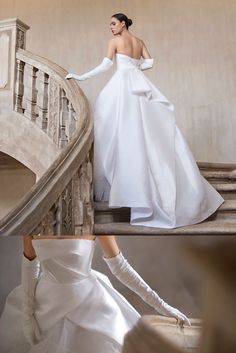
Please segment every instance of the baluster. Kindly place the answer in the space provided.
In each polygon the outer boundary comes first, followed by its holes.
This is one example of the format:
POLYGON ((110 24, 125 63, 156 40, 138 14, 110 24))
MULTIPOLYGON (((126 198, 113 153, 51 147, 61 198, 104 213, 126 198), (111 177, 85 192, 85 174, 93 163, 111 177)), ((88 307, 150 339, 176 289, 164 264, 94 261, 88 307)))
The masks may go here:
POLYGON ((73 209, 75 229, 75 235, 86 234, 92 234, 93 230, 94 219, 93 204, 93 185, 92 162, 92 149, 86 159, 80 167, 73 179, 73 209))
POLYGON ((72 193, 73 195, 72 188, 72 180, 71 180, 62 194, 62 234, 69 235, 73 235, 74 233, 73 210, 72 199, 72 193))
POLYGON ((49 90, 48 95, 49 93, 48 104, 48 116, 47 133, 54 143, 59 146, 59 125, 60 105, 60 90, 59 85, 50 75, 49 80, 49 90))
POLYGON ((19 113, 23 113, 24 111, 23 106, 22 108, 22 103, 24 91, 24 82, 23 84, 24 76, 24 71, 25 63, 22 61, 18 59, 16 59, 16 74, 15 93, 15 111, 17 111, 19 113))
POLYGON ((46 132, 47 131, 48 117, 48 95, 49 77, 47 74, 40 70, 39 70, 37 75, 38 81, 38 93, 37 97, 38 115, 36 122, 38 126, 40 126, 42 130, 46 132))
POLYGON ((92 148, 86 159, 84 163, 86 167, 86 183, 84 191, 84 205, 86 210, 85 214, 84 219, 83 229, 82 230, 83 234, 92 234, 93 230, 94 218, 93 195, 93 177, 92 166, 93 146, 92 148))
POLYGON ((60 116, 59 135, 59 147, 62 148, 66 145, 68 141, 68 137, 66 133, 66 124, 67 124, 69 119, 68 102, 65 91, 62 88, 61 90, 61 96, 60 94, 61 102, 60 116))
POLYGON ((81 184, 82 170, 82 166, 81 166, 73 178, 73 211, 74 217, 75 231, 75 235, 80 235, 82 234, 82 230, 84 217, 84 204, 82 199, 81 184))
POLYGON ((66 124, 67 130, 66 129, 67 136, 69 137, 69 141, 70 140, 76 128, 76 123, 77 121, 75 111, 70 101, 69 103, 69 118, 67 126, 66 124))
POLYGON ((56 209, 55 216, 56 221, 55 230, 55 234, 60 235, 60 234, 65 235, 74 235, 74 225, 73 216, 72 195, 72 180, 71 180, 60 196, 55 206, 55 211, 56 209))
POLYGON ((48 212, 33 231, 32 230, 31 235, 55 235, 56 221, 56 205, 54 204, 48 212))
POLYGON ((29 118, 30 120, 35 121, 37 116, 36 109, 37 96, 36 81, 37 77, 36 72, 37 74, 38 69, 28 64, 26 64, 27 70, 27 76, 28 80, 26 88, 26 92, 25 96, 26 100, 26 108, 24 113, 25 117, 29 118))

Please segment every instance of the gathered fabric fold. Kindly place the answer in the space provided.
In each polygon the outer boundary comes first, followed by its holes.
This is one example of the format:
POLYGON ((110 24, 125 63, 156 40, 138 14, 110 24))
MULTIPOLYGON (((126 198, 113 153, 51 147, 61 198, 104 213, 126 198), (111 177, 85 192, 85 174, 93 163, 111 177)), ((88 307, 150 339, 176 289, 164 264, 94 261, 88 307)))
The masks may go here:
POLYGON ((127 74, 129 79, 132 94, 143 95, 145 95, 149 100, 157 102, 162 103, 168 106, 170 110, 174 111, 174 107, 172 103, 155 87, 150 82, 142 71, 137 67, 134 67, 127 70, 127 74))

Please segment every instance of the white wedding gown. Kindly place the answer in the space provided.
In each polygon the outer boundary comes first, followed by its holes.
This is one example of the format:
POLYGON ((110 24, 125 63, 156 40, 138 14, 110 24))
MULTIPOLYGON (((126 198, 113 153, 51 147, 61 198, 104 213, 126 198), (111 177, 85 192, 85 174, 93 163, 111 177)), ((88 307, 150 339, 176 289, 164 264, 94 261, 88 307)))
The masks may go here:
POLYGON ((192 154, 175 122, 174 107, 160 91, 153 85, 139 68, 141 61, 122 54, 116 54, 117 70, 111 79, 101 92, 96 101, 94 112, 95 140, 95 200, 100 201, 109 201, 109 207, 131 207, 131 224, 164 228, 171 228, 198 223, 209 217, 221 204, 224 200, 215 190, 201 175, 192 154))
POLYGON ((35 314, 41 333, 39 338, 39 343, 32 347, 25 340, 21 326, 21 285, 14 289, 8 296, 4 310, 0 320, 0 353, 121 353, 124 336, 136 323, 140 316, 122 295, 113 288, 107 276, 91 268, 95 242, 91 240, 79 239, 63 239, 59 240, 45 239, 43 240, 34 240, 33 244, 41 264, 42 272, 36 288, 35 299, 36 305, 35 314))

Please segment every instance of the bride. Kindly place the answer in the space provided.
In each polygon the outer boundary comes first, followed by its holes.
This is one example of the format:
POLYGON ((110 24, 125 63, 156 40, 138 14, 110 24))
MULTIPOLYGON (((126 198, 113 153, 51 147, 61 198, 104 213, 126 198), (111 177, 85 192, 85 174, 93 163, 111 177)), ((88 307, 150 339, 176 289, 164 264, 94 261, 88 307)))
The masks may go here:
POLYGON ((130 224, 164 228, 173 228, 198 223, 209 217, 221 205, 224 200, 216 191, 201 175, 190 150, 175 122, 174 108, 171 102, 148 80, 143 71, 152 67, 154 60, 150 55, 143 41, 128 31, 133 21, 123 14, 116 14, 111 17, 110 28, 114 36, 109 43, 107 54, 100 65, 94 69, 82 75, 70 73, 66 76, 67 80, 72 78, 82 81, 94 76, 110 68, 113 64, 112 58, 116 59, 117 69, 114 75, 103 89, 97 98, 94 111, 95 145, 95 197, 97 201, 109 201, 109 207, 131 207, 131 213, 130 224))
MULTIPOLYGON (((91 268, 95 242, 95 236, 65 237, 24 236, 24 254, 22 258, 22 284, 9 294, 0 322, 0 353, 44 353, 48 352, 59 353, 105 353, 121 353, 125 334, 137 323, 140 315, 119 292, 114 289, 107 276, 91 268)), ((114 276, 162 315, 174 317, 181 325, 190 323, 186 316, 163 301, 148 285, 131 266, 120 251, 114 236, 99 236, 98 239, 104 253, 103 258, 114 276)))

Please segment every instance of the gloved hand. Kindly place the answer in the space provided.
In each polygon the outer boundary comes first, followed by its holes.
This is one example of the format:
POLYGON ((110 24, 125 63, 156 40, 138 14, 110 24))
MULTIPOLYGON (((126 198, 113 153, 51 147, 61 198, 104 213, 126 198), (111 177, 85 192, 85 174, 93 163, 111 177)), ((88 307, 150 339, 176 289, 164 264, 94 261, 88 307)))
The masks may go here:
POLYGON ((161 314, 167 316, 173 317, 177 319, 181 325, 186 324, 191 326, 189 319, 182 313, 177 309, 172 307, 166 303, 160 298, 156 292, 151 289, 148 285, 141 277, 132 267, 120 252, 116 257, 108 258, 102 257, 109 267, 111 271, 116 277, 119 280, 130 289, 142 298, 147 304, 151 306, 161 314))
POLYGON ((149 69, 153 67, 154 59, 152 58, 148 59, 144 59, 142 63, 141 63, 139 68, 143 71, 144 70, 149 69))
POLYGON ((90 71, 81 75, 79 75, 71 73, 67 74, 65 78, 68 79, 74 78, 75 79, 81 81, 85 80, 103 72, 107 70, 113 65, 113 61, 106 57, 105 57, 100 65, 99 65, 90 71))
POLYGON ((35 309, 34 300, 35 290, 37 283, 40 271, 40 264, 37 258, 30 261, 23 255, 22 262, 21 274, 22 288, 22 326, 24 334, 30 345, 34 345, 38 342, 36 337, 39 337, 40 331, 36 320, 34 316, 34 307, 35 309))

